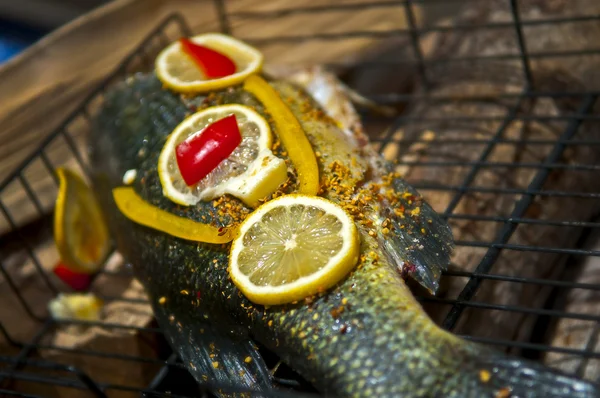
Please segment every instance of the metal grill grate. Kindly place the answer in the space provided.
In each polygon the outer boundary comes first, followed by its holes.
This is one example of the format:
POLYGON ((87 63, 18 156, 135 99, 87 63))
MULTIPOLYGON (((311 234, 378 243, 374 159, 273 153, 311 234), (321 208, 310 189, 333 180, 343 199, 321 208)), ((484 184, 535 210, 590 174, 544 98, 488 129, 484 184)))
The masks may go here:
MULTIPOLYGON (((445 0, 386 1, 338 2, 265 11, 228 11, 225 1, 214 1, 222 32, 236 35, 236 21, 260 21, 297 15, 320 16, 330 12, 357 13, 368 9, 389 8, 403 10, 407 24, 405 28, 303 34, 265 38, 239 37, 263 49, 273 45, 339 41, 360 38, 378 39, 399 38, 406 41, 402 57, 327 63, 359 91, 365 82, 346 72, 360 70, 367 76, 390 76, 410 70, 414 79, 404 91, 364 92, 372 101, 399 109, 400 116, 388 117, 363 109, 364 123, 383 155, 396 159, 398 168, 406 172, 407 178, 453 225, 460 254, 444 276, 440 296, 417 295, 428 311, 443 327, 464 337, 558 366, 548 355, 563 355, 559 361, 580 360, 570 371, 587 377, 586 366, 600 359, 600 349, 596 347, 599 312, 573 310, 571 293, 577 290, 584 301, 600 290, 600 280, 586 279, 586 261, 600 255, 600 249, 586 245, 600 224, 595 220, 600 207, 600 192, 592 182, 600 166, 594 156, 600 149, 600 135, 595 134, 600 117, 595 111, 598 87, 572 84, 568 72, 555 80, 537 72, 546 68, 545 60, 563 60, 600 55, 600 48, 531 51, 526 30, 541 27, 600 23, 600 15, 573 15, 536 19, 524 18, 518 0, 494 0, 511 19, 480 23, 467 18, 452 25, 418 26, 414 5, 432 6, 459 3, 445 0), (451 45, 484 31, 496 36, 505 35, 513 40, 516 53, 472 52, 451 45), (501 79, 507 67, 516 82, 507 90, 470 91, 460 82, 501 79), (580 344, 562 343, 551 336, 558 334, 563 320, 572 320, 589 332, 580 344), (434 33, 447 40, 436 48, 450 48, 447 54, 430 56, 422 39, 434 33), (513 326, 492 331, 494 323, 513 322, 513 326), (526 261, 521 269, 504 266, 512 261, 526 261), (463 110, 472 105, 485 111, 469 114, 463 110), (531 237, 540 235, 542 243, 531 237)), ((0 312, 0 333, 9 351, 0 357, 0 395, 28 397, 46 396, 44 388, 103 397, 123 394, 151 396, 207 396, 211 386, 198 386, 166 345, 155 325, 140 327, 122 323, 58 321, 49 318, 38 302, 51 299, 64 289, 49 275, 47 249, 36 244, 51 235, 52 203, 46 200, 56 189, 55 167, 69 162, 85 172, 87 166, 80 139, 107 87, 114 81, 136 71, 148 69, 155 54, 170 41, 192 32, 182 17, 176 14, 164 20, 82 104, 58 129, 41 142, 39 148, 0 184, 0 207, 6 232, 0 245, 2 281, 15 305, 11 316, 0 312), (140 337, 140 355, 122 354, 117 349, 65 347, 47 339, 60 326, 74 326, 80 324, 105 330, 135 331, 140 337), (95 358, 112 362, 115 371, 142 364, 153 379, 149 384, 104 382, 93 373, 82 371, 79 363, 44 358, 44 352, 58 352, 65 358, 95 358), (7 202, 18 191, 36 216, 36 222, 22 221, 7 202), (27 334, 16 333, 15 321, 29 325, 27 334), (11 263, 13 252, 24 252, 18 267, 11 263)), ((284 365, 274 370, 277 382, 294 390, 312 391, 284 365)), ((101 278, 129 281, 132 274, 125 269, 103 269, 92 286, 101 278)), ((143 304, 143 299, 104 294, 104 301, 143 304)), ((529 0, 543 8, 559 2, 529 0)))

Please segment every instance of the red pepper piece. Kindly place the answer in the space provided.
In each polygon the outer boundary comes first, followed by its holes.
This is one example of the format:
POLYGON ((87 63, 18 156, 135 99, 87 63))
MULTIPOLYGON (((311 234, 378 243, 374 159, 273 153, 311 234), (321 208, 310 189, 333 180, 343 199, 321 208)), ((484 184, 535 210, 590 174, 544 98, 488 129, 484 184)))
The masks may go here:
POLYGON ((80 291, 85 290, 90 286, 91 282, 91 275, 88 274, 75 272, 66 267, 62 262, 59 262, 53 270, 54 274, 58 277, 64 282, 76 291, 80 291))
POLYGON ((231 75, 236 72, 236 65, 231 59, 219 52, 204 46, 195 43, 185 38, 180 39, 181 46, 185 53, 189 55, 202 70, 204 74, 207 78, 219 78, 231 75))
POLYGON ((207 125, 201 133, 191 137, 180 143, 176 148, 176 156, 177 162, 181 175, 188 186, 192 186, 204 178, 232 153, 242 140, 237 121, 236 116, 232 114, 207 125))

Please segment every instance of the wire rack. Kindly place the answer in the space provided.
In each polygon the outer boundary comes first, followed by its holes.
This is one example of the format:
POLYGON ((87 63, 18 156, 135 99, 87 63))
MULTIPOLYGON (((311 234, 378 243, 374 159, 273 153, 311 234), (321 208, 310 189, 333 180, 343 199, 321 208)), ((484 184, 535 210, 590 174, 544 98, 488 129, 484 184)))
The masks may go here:
MULTIPOLYGON (((371 59, 352 66, 375 70, 394 70, 409 65, 419 88, 408 92, 370 93, 371 100, 402 110, 399 116, 386 117, 365 111, 362 115, 375 143, 386 157, 393 157, 413 185, 420 190, 449 221, 457 235, 457 250, 466 250, 466 257, 454 258, 453 267, 443 275, 441 293, 436 297, 417 294, 424 306, 443 327, 467 338, 540 361, 552 354, 588 361, 600 360, 595 326, 600 320, 598 312, 573 312, 565 303, 571 291, 591 295, 600 290, 600 284, 581 278, 582 263, 600 255, 600 251, 584 245, 600 223, 595 221, 600 193, 590 182, 600 168, 591 155, 589 163, 569 159, 570 153, 581 149, 593 154, 600 142, 592 132, 599 117, 593 112, 598 92, 591 88, 569 86, 547 89, 536 84, 537 76, 531 65, 535 60, 600 55, 600 49, 587 49, 529 52, 524 30, 533 27, 599 21, 600 15, 583 15, 546 19, 522 20, 517 0, 504 1, 510 20, 482 25, 470 24, 418 27, 412 4, 443 2, 397 1, 344 2, 264 11, 227 11, 225 1, 214 1, 222 32, 237 35, 232 20, 264 20, 302 14, 318 17, 332 11, 354 13, 379 6, 399 9, 404 11, 408 27, 378 31, 363 30, 255 39, 240 37, 261 48, 279 44, 318 41, 334 44, 345 39, 403 37, 411 53, 403 59, 380 61, 371 59), (496 93, 466 92, 459 97, 437 90, 440 74, 461 63, 489 65, 488 74, 501 61, 517 63, 523 89, 496 93), (507 54, 426 57, 421 38, 430 33, 459 34, 481 31, 511 35, 519 52, 507 54), (574 320, 592 330, 578 346, 559 344, 549 336, 562 320, 574 320), (458 103, 493 103, 504 111, 496 114, 477 113, 472 115, 444 113, 444 106, 458 103), (515 319, 519 327, 505 334, 489 333, 479 325, 496 316, 500 323, 515 319), (519 257, 541 268, 547 259, 547 272, 535 272, 525 264, 522 269, 506 268, 502 264, 519 257), (498 158, 500 148, 520 148, 520 153, 534 153, 534 158, 498 158), (429 179, 414 170, 455 170, 453 178, 429 179), (555 207, 580 209, 554 218, 545 214, 549 201, 557 200, 555 207), (499 198, 505 203, 496 212, 469 211, 499 198), (550 135, 530 137, 527 130, 538 124, 549 126, 550 135), (470 131, 484 125, 479 135, 459 136, 443 132, 459 129, 470 131), (450 153, 469 152, 466 158, 436 155, 435 150, 447 146, 450 153), (536 111, 545 100, 559 105, 561 112, 536 111), (520 239, 533 233, 550 237, 541 244, 528 244, 534 240, 520 239), (509 134, 517 124, 520 136, 509 134), (574 189, 571 182, 588 181, 574 189), (566 183, 556 183, 558 172, 566 183), (505 300, 513 292, 516 300, 505 300), (523 177, 510 179, 525 170, 523 177), (437 195, 447 198, 435 203, 437 195)), ((47 200, 58 187, 54 168, 69 162, 85 173, 87 164, 80 137, 88 126, 98 103, 112 82, 151 65, 155 54, 174 39, 193 33, 182 16, 174 14, 159 24, 102 84, 87 97, 62 125, 40 143, 39 148, 0 184, 0 211, 8 230, 0 243, 2 283, 13 304, 11 314, 0 313, 0 341, 6 349, 0 355, 0 395, 26 397, 63 396, 210 396, 210 387, 195 382, 166 344, 155 323, 135 327, 125 323, 56 321, 36 302, 46 302, 68 288, 58 283, 48 271, 55 261, 37 243, 51 236, 52 203, 47 200), (134 333, 137 350, 131 354, 105 344, 74 347, 64 346, 49 338, 60 328, 76 326, 134 333), (38 217, 24 226, 7 201, 8 193, 18 191, 38 217), (124 381, 105 381, 106 368, 116 372, 142 366, 143 372, 124 381), (85 363, 92 360, 107 364, 100 374, 96 368, 87 369, 85 363), (20 265, 15 267, 7 253, 22 252, 20 265), (41 191, 40 180, 49 181, 41 191)), ((315 392, 267 352, 277 383, 296 391, 315 392)), ((130 281, 132 277, 126 266, 115 270, 107 267, 95 277, 91 290, 101 281, 130 281)), ((103 294, 104 301, 144 305, 145 299, 103 294)), ((570 370, 579 376, 586 376, 581 365, 570 370)), ((330 68, 340 68, 340 63, 330 63, 330 68)))

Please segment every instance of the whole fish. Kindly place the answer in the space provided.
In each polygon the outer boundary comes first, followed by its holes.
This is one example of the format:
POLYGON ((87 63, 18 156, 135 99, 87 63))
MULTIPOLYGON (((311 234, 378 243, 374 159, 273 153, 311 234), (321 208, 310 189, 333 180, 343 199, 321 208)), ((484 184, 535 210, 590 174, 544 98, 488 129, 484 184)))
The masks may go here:
POLYGON ((258 350, 257 343, 273 352, 321 393, 349 397, 498 397, 513 396, 542 397, 597 397, 599 387, 550 370, 538 364, 511 357, 443 331, 427 316, 406 285, 403 277, 409 275, 434 292, 441 272, 446 267, 453 245, 449 227, 402 179, 390 172, 391 167, 369 149, 360 129, 344 129, 300 87, 283 80, 269 80, 300 122, 318 158, 321 181, 321 195, 348 208, 360 203, 361 256, 360 264, 333 288, 298 303, 267 307, 253 304, 238 290, 227 275, 228 245, 212 245, 183 240, 131 222, 116 209, 111 190, 121 184, 126 170, 138 170, 132 187, 149 203, 178 215, 222 226, 230 224, 232 216, 220 215, 218 201, 199 203, 192 207, 177 206, 163 196, 157 170, 157 158, 168 134, 193 110, 224 103, 239 103, 250 106, 269 119, 268 111, 248 92, 238 85, 203 97, 182 97, 165 89, 153 73, 135 75, 113 87, 104 97, 89 139, 91 182, 102 206, 119 252, 130 262, 148 294, 159 325, 191 374, 201 383, 214 383, 216 394, 225 395, 251 390, 267 392, 274 388, 272 376, 258 350), (387 234, 382 230, 381 219, 389 226, 387 234))

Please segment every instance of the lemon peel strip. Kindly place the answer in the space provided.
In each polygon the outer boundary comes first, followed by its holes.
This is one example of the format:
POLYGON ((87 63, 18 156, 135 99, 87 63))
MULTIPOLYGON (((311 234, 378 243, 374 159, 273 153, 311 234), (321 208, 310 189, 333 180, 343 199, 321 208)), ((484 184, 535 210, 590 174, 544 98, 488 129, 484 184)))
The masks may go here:
POLYGON ((211 225, 198 222, 172 214, 149 203, 139 196, 132 187, 119 187, 113 189, 113 197, 121 213, 131 220, 137 223, 182 239, 218 244, 227 243, 234 239, 236 234, 237 228, 219 228, 211 225))
POLYGON ((110 240, 108 228, 102 217, 100 208, 87 183, 76 173, 65 167, 57 167, 56 174, 60 184, 55 204, 53 227, 53 235, 56 247, 65 266, 72 271, 90 274, 99 270, 110 249, 110 240), (80 256, 80 247, 71 247, 69 242, 74 233, 79 235, 82 231, 73 231, 70 225, 65 225, 68 211, 73 211, 72 206, 75 206, 88 217, 88 221, 93 223, 94 230, 85 236, 83 240, 77 240, 78 244, 86 245, 85 238, 90 245, 90 238, 97 239, 93 242, 97 247, 97 252, 93 259, 86 260, 80 256), (72 202, 75 198, 76 202, 72 202))
POLYGON ((276 132, 281 142, 287 151, 290 159, 298 174, 299 188, 299 193, 307 195, 316 196, 319 188, 319 174, 317 162, 313 149, 301 125, 290 109, 280 97, 276 91, 262 78, 256 75, 251 75, 245 80, 244 89, 252 94, 261 102, 272 117, 277 128, 276 132))

